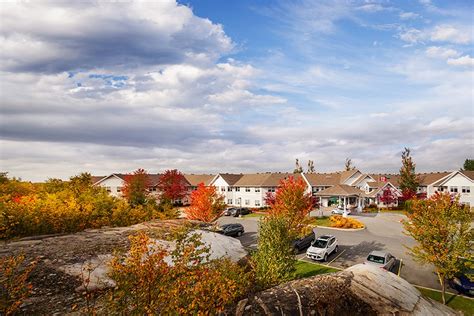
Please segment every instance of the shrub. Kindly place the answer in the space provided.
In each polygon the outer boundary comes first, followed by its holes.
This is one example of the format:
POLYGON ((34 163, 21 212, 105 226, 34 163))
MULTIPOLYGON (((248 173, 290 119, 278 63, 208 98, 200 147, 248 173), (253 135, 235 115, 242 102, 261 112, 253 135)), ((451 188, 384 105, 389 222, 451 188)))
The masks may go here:
POLYGON ((282 282, 291 279, 295 270, 296 258, 292 246, 293 238, 288 227, 288 223, 284 218, 272 217, 261 219, 259 235, 258 246, 257 250, 253 254, 251 260, 251 264, 254 270, 256 281, 259 288, 264 289, 282 282))
POLYGON ((11 315, 16 313, 23 302, 29 295, 32 287, 27 281, 29 275, 35 265, 34 261, 26 267, 22 267, 25 259, 23 255, 18 256, 12 256, 0 258, 0 314, 7 315, 11 315))
POLYGON ((340 215, 334 215, 330 217, 331 225, 331 227, 340 228, 363 228, 364 224, 357 220, 352 218, 344 217, 340 215))
POLYGON ((125 315, 164 314, 178 315, 185 314, 216 314, 223 311, 225 307, 247 292, 249 285, 249 276, 241 267, 227 259, 209 260, 209 248, 203 245, 198 234, 180 233, 176 242, 176 249, 171 252, 159 244, 153 242, 145 233, 142 232, 134 236, 130 236, 131 247, 127 256, 115 256, 110 265, 111 269, 110 277, 117 283, 111 294, 108 306, 108 313, 125 315), (172 260, 173 264, 169 265, 172 260))

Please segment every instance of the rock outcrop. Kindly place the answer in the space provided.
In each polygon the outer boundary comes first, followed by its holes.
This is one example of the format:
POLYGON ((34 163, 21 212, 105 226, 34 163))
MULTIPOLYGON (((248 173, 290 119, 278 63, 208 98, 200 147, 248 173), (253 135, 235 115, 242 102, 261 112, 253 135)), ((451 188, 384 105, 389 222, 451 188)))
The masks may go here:
POLYGON ((232 313, 239 316, 244 315, 373 315, 418 315, 422 316, 429 315, 458 315, 452 309, 430 299, 424 298, 419 291, 406 281, 394 274, 373 266, 360 264, 349 268, 341 272, 292 281, 261 292, 248 299, 240 301, 232 313))

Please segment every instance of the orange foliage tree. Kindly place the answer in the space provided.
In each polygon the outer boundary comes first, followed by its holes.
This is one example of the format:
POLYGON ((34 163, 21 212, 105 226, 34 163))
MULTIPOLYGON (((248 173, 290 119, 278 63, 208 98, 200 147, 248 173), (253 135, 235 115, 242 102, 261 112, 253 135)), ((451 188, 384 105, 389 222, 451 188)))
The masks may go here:
POLYGON ((290 176, 288 179, 282 179, 279 184, 274 200, 269 211, 269 215, 272 217, 280 217, 285 218, 288 223, 288 227, 291 232, 296 235, 300 235, 306 226, 306 222, 307 216, 314 206, 314 202, 311 196, 311 194, 306 191, 306 185, 302 178, 296 179, 290 176))
POLYGON ((132 206, 140 205, 144 205, 148 200, 149 193, 150 181, 148 174, 146 170, 140 168, 135 171, 131 174, 126 175, 124 181, 125 183, 122 189, 122 194, 128 201, 132 206))
POLYGON ((212 186, 207 187, 202 183, 200 183, 197 188, 197 190, 193 191, 191 195, 191 204, 185 211, 186 215, 188 219, 199 220, 208 223, 215 221, 222 213, 225 208, 224 197, 217 192, 216 187, 212 186))

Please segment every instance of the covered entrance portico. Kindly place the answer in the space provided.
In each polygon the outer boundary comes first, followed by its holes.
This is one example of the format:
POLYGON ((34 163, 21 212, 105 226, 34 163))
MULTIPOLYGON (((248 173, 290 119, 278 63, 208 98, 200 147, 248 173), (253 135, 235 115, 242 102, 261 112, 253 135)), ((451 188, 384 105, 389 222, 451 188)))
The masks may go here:
POLYGON ((326 207, 330 206, 332 204, 336 204, 344 210, 344 214, 348 210, 354 210, 361 213, 365 203, 364 198, 364 192, 356 188, 346 185, 336 185, 316 193, 316 196, 320 197, 321 202, 321 206, 326 207))

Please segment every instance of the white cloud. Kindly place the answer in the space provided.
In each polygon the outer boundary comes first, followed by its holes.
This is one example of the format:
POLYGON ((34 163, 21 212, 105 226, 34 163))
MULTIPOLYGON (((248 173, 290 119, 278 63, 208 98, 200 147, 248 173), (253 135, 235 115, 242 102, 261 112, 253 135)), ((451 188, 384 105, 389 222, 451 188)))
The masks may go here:
POLYGON ((450 58, 446 61, 449 65, 460 66, 474 66, 474 58, 473 58, 468 55, 463 56, 458 58, 450 58))
POLYGON ((401 12, 399 15, 400 18, 404 20, 416 19, 416 18, 420 17, 420 15, 416 13, 412 12, 401 12))
POLYGON ((448 59, 446 58, 456 57, 460 55, 460 53, 454 49, 436 46, 431 46, 426 49, 426 54, 428 57, 437 58, 448 59))
POLYGON ((411 44, 415 44, 422 41, 426 38, 426 34, 420 30, 413 28, 400 32, 399 36, 402 40, 411 44))
POLYGON ((432 41, 439 41, 450 42, 460 44, 469 44, 472 40, 472 26, 466 29, 462 29, 458 27, 453 26, 444 24, 445 25, 439 25, 434 28, 431 33, 430 37, 432 41))

